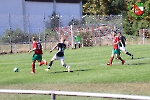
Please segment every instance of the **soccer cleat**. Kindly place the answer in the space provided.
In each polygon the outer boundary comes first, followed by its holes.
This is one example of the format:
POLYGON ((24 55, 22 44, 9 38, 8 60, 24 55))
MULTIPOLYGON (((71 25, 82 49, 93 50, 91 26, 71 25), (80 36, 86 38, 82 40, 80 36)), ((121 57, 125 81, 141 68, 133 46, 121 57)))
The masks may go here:
POLYGON ((35 74, 35 72, 31 71, 31 74, 35 74))
POLYGON ((49 70, 51 70, 47 68, 47 69, 44 70, 48 72, 49 70))
POLYGON ((108 66, 112 66, 112 64, 108 63, 107 64, 108 66))
POLYGON ((68 68, 68 72, 70 72, 70 66, 68 66, 67 70, 68 68))
POLYGON ((133 59, 133 55, 132 54, 131 59, 133 59))
POLYGON ((122 64, 123 65, 124 65, 125 61, 123 59, 122 64))

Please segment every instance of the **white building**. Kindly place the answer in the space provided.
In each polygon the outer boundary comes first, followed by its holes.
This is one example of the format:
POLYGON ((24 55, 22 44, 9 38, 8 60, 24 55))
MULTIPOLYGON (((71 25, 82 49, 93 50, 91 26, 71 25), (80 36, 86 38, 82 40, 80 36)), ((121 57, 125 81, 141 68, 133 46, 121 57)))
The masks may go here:
MULTIPOLYGON (((25 29, 24 22, 25 24, 25 20, 22 18, 17 16, 21 16, 25 15, 27 16, 32 15, 41 16, 45 16, 44 20, 49 20, 48 17, 49 16, 51 16, 54 11, 59 15, 62 16, 76 16, 81 17, 82 15, 82 0, 0 0, 0 34, 5 30, 11 27, 11 29, 19 27, 19 28, 24 29, 25 29)), ((43 17, 42 19, 38 19, 41 17, 36 18, 34 17, 35 18, 30 18, 30 31, 35 30, 34 28, 41 27, 39 26, 43 27, 43 17), (34 27, 32 27, 33 25, 34 27)), ((65 22, 65 20, 63 19, 61 20, 65 22)), ((72 19, 68 20, 69 21, 72 19)))
POLYGON ((27 15, 25 14, 38 15, 45 14, 50 16, 53 12, 54 10, 57 14, 70 16, 71 15, 82 16, 82 1, 80 0, 0 0, 0 14, 8 14, 8 13, 16 15, 27 15))

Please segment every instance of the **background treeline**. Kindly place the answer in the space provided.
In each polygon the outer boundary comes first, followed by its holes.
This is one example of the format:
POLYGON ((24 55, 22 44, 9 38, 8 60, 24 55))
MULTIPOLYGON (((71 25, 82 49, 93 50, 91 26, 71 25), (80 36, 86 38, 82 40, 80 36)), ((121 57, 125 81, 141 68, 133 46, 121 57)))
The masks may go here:
POLYGON ((124 34, 133 35, 138 35, 138 31, 141 29, 149 29, 150 31, 150 0, 82 0, 83 2, 83 15, 121 15, 119 14, 123 15, 123 25, 124 31, 123 29, 124 34), (141 18, 133 17, 131 14, 132 10, 133 12, 133 7, 132 5, 136 2, 144 2, 144 6, 145 6, 144 10, 146 11, 147 10, 148 12, 145 16, 141 18))

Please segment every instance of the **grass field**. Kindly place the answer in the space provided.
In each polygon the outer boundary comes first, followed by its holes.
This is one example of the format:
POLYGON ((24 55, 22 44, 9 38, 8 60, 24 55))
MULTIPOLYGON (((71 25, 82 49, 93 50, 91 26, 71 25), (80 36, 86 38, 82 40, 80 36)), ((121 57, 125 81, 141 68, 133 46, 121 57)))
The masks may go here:
MULTIPOLYGON (((61 66, 60 61, 55 61, 52 67, 48 73, 43 70, 48 67, 44 65, 39 67, 36 63, 36 74, 30 74, 31 68, 31 60, 32 54, 25 53, 19 54, 14 54, 0 55, 0 89, 19 89, 32 90, 30 89, 37 90, 56 90, 65 91, 88 92, 108 93, 119 94, 143 95, 150 96, 150 45, 127 45, 127 50, 135 55, 133 60, 128 56, 123 53, 121 55, 126 62, 125 65, 121 65, 120 61, 115 58, 112 67, 106 65, 109 60, 112 48, 112 46, 87 47, 74 50, 70 49, 66 49, 65 54, 65 60, 66 64, 70 65, 73 72, 67 73, 62 71, 67 69, 61 66), (19 67, 19 72, 13 72, 14 67, 19 67)), ((50 96, 29 94, 30 95, 16 94, 0 94, 0 100, 50 100, 50 96)), ((76 97, 60 96, 56 96, 57 100, 103 100, 99 98, 76 97)), ((51 54, 47 51, 44 51, 43 59, 49 61, 55 53, 57 51, 53 51, 51 54)))

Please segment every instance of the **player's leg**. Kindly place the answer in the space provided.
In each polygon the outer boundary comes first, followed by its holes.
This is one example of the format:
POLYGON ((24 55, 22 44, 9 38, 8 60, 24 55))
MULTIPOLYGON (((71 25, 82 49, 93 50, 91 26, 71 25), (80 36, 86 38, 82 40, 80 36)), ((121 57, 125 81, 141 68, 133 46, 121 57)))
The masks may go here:
POLYGON ((35 74, 35 62, 36 61, 32 60, 32 67, 31 74, 35 74))
POLYGON ((122 65, 124 65, 125 61, 119 56, 121 55, 117 55, 117 58, 122 61, 122 65))
POLYGON ((42 55, 38 55, 38 59, 37 57, 39 66, 43 65, 43 64, 47 65, 47 61, 46 60, 42 60, 42 55))
POLYGON ((49 71, 55 59, 56 61, 57 58, 56 53, 50 61, 47 68, 47 69, 44 70, 49 71))
POLYGON ((51 60, 48 65, 48 69, 50 69, 52 65, 54 60, 51 60))
POLYGON ((75 42, 75 48, 73 49, 76 49, 77 45, 75 42))
POLYGON ((81 43, 79 42, 78 46, 79 44, 79 49, 81 47, 81 43))
POLYGON ((69 67, 66 63, 65 65, 64 58, 65 57, 63 57, 62 56, 60 60, 63 67, 67 68, 68 72, 70 72, 70 65, 69 67))
POLYGON ((131 56, 132 60, 133 58, 133 54, 132 54, 127 51, 126 50, 126 54, 130 56, 131 56))
POLYGON ((112 52, 109 63, 106 64, 109 66, 111 66, 114 58, 115 50, 112 50, 112 52))
POLYGON ((127 54, 129 57, 130 55, 133 60, 133 55, 127 51, 125 47, 121 47, 120 49, 126 54, 127 54))
POLYGON ((35 74, 35 64, 37 57, 37 55, 35 53, 32 57, 32 61, 31 70, 31 74, 35 74))
POLYGON ((116 55, 118 59, 122 61, 122 65, 124 65, 125 61, 120 57, 120 50, 118 50, 120 49, 116 50, 116 55))

